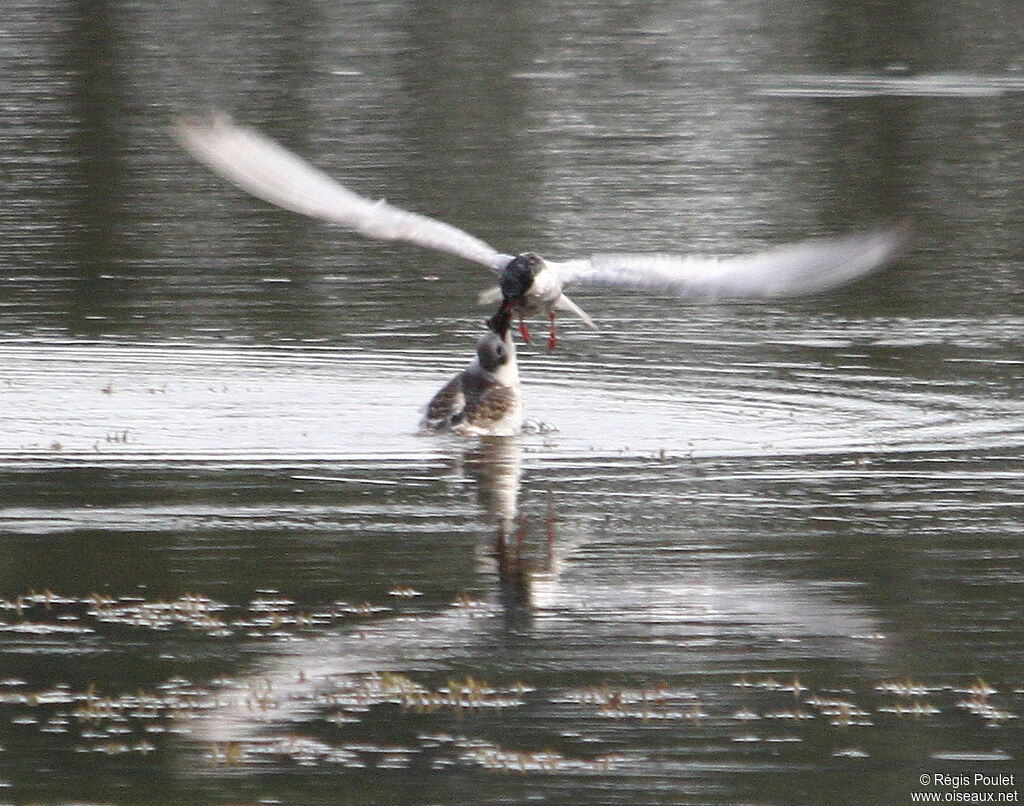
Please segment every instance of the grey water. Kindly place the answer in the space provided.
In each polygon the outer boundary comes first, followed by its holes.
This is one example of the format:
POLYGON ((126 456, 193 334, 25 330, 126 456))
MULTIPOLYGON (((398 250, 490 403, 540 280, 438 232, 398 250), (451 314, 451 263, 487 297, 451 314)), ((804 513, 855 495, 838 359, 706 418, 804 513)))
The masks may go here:
POLYGON ((922 793, 1018 798, 1024 765, 1024 29, 1016 3, 604 3, 112 2, 11 2, 0 26, 0 803, 510 803, 903 804, 922 793), (214 110, 264 129, 364 194, 445 219, 510 252, 530 249, 557 258, 609 250, 731 253, 898 220, 914 226, 914 248, 896 265, 847 287, 800 300, 708 305, 584 288, 574 294, 601 330, 562 321, 558 351, 519 343, 529 429, 516 439, 425 437, 416 431, 423 404, 470 356, 486 315, 475 300, 494 278, 455 258, 373 241, 263 205, 219 181, 178 149, 168 129, 176 116, 214 110))

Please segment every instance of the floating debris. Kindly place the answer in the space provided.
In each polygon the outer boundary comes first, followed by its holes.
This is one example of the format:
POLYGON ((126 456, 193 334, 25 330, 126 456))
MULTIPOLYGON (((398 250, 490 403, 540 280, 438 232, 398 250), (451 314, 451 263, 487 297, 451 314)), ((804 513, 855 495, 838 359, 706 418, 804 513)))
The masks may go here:
POLYGON ((858 747, 850 747, 835 750, 831 753, 833 757, 844 758, 869 758, 871 754, 858 747))
POLYGON ((388 595, 398 598, 414 598, 423 596, 423 593, 410 587, 398 586, 388 591, 388 595))

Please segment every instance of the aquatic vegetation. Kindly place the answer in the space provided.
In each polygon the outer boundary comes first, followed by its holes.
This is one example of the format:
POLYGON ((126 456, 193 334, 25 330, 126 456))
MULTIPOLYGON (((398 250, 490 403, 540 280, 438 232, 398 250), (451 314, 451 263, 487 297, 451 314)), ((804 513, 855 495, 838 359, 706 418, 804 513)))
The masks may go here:
POLYGON ((323 702, 330 708, 348 712, 359 711, 364 712, 373 706, 393 704, 412 711, 427 712, 449 709, 460 714, 465 711, 519 707, 524 704, 523 695, 533 689, 518 681, 505 686, 495 686, 485 681, 469 676, 461 680, 451 679, 445 685, 434 688, 419 682, 402 673, 383 672, 364 675, 348 675, 334 679, 331 691, 322 695, 323 702))
POLYGON ((874 687, 876 691, 882 691, 906 697, 918 697, 933 693, 942 690, 941 687, 929 686, 912 680, 908 678, 902 681, 884 681, 878 684, 874 687))
POLYGON ((492 603, 470 597, 467 593, 460 593, 452 604, 452 606, 473 618, 489 617, 495 615, 498 611, 497 607, 492 603))
POLYGON ((261 637, 320 628, 390 612, 391 607, 370 602, 353 604, 339 600, 325 606, 305 608, 288 598, 264 592, 242 605, 234 605, 198 594, 186 592, 173 599, 149 599, 138 596, 113 596, 97 591, 84 596, 63 596, 49 590, 33 591, 0 599, 0 612, 9 611, 22 620, 0 624, 0 631, 48 633, 95 632, 103 626, 120 626, 161 632, 179 628, 220 638, 235 636, 261 637), (31 620, 24 617, 30 613, 35 617, 31 620))
MULTIPOLYGON (((595 681, 565 689, 527 678, 499 680, 492 672, 440 658, 424 667, 337 673, 295 663, 286 675, 260 673, 195 679, 176 673, 144 689, 122 690, 109 680, 38 685, 14 674, 0 680, 0 726, 66 743, 69 752, 100 757, 163 758, 170 737, 194 749, 212 769, 253 766, 391 770, 466 767, 505 775, 591 775, 622 767, 615 732, 669 730, 681 746, 784 757, 788 746, 813 746, 833 759, 857 760, 876 753, 875 734, 897 724, 901 730, 938 726, 1003 731, 1011 742, 1021 721, 1024 683, 990 683, 980 677, 948 681, 884 679, 857 686, 818 685, 806 675, 767 671, 730 678, 698 675, 652 681, 595 681), (539 714, 562 716, 572 725, 548 745, 535 746, 530 726, 539 714), (394 726, 396 741, 374 744, 359 740, 368 725, 394 726), (213 738, 205 726, 219 722, 229 712, 228 728, 213 738)), ((392 599, 410 600, 400 607, 338 599, 313 607, 274 589, 261 589, 237 605, 194 591, 167 598, 113 595, 103 590, 78 597, 38 588, 0 599, 0 635, 46 647, 102 640, 111 635, 158 634, 204 647, 229 647, 236 639, 345 640, 355 647, 377 640, 393 623, 414 631, 422 616, 408 614, 420 592, 397 584, 384 591, 392 599)), ((454 623, 497 616, 499 605, 463 592, 441 613, 454 623)), ((936 750, 936 754, 961 752, 956 747, 936 750)))
POLYGON ((651 688, 613 688, 608 684, 565 691, 553 699, 556 702, 595 706, 599 716, 612 718, 650 720, 699 720, 707 716, 694 691, 673 687, 663 683, 651 688))
POLYGON ((911 716, 915 717, 928 716, 942 713, 942 710, 930 703, 923 702, 915 699, 913 703, 906 703, 897 701, 890 705, 881 705, 876 709, 880 713, 890 713, 899 716, 911 716))
POLYGON ((519 751, 507 749, 486 741, 461 741, 465 745, 459 759, 468 764, 478 766, 486 770, 523 773, 566 773, 607 772, 622 758, 611 755, 602 755, 592 759, 572 758, 550 749, 538 751, 519 751))
POLYGON ((124 601, 112 602, 100 599, 86 612, 98 622, 121 624, 155 630, 167 630, 174 626, 183 626, 221 637, 230 634, 228 623, 217 614, 227 609, 227 605, 202 596, 186 594, 172 601, 124 601))

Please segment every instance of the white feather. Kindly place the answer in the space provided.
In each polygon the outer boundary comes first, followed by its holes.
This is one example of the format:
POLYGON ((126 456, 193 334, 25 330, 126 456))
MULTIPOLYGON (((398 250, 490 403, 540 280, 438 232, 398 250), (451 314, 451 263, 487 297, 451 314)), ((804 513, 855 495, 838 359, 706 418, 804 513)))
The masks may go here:
POLYGON ((815 293, 851 280, 875 270, 898 258, 907 248, 910 239, 909 230, 897 227, 857 233, 839 237, 812 239, 737 257, 690 256, 659 254, 598 254, 589 259, 547 263, 558 275, 563 285, 596 285, 700 299, 783 297, 815 293))
MULTIPOLYGON (((692 255, 610 253, 561 262, 545 260, 526 295, 517 302, 521 311, 569 310, 593 328, 591 318, 562 294, 563 286, 575 284, 604 286, 700 299, 783 297, 814 293, 857 278, 892 262, 905 251, 911 238, 908 229, 895 227, 830 238, 813 239, 737 257, 715 257, 692 255)), ((500 273, 512 259, 464 231, 446 223, 358 195, 256 130, 236 125, 224 115, 206 122, 180 121, 175 129, 180 142, 199 160, 225 178, 259 198, 295 212, 337 223, 373 239, 406 241, 428 248, 455 254, 500 273)), ((480 297, 490 303, 501 300, 501 291, 495 288, 480 297)))
POLYGON ((176 126, 177 139, 198 159, 221 176, 261 199, 289 210, 342 225, 372 239, 407 241, 424 247, 454 254, 499 272, 512 257, 501 254, 481 240, 449 224, 392 206, 383 201, 372 201, 355 193, 272 140, 252 129, 238 126, 225 116, 219 116, 209 121, 182 120, 176 126))

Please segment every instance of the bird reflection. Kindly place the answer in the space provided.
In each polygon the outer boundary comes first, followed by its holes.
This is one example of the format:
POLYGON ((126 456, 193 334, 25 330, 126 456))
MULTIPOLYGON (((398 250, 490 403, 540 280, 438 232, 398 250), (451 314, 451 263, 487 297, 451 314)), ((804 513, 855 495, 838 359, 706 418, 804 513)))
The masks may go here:
POLYGON ((481 437, 463 451, 460 464, 464 475, 474 482, 478 501, 489 519, 493 520, 501 536, 506 536, 513 531, 519 512, 519 496, 522 477, 522 446, 520 440, 514 437, 494 437, 481 437))
POLYGON ((543 556, 539 558, 528 542, 530 521, 519 505, 522 476, 522 444, 518 439, 507 437, 485 437, 463 451, 460 460, 462 473, 473 482, 478 502, 494 530, 490 553, 496 562, 500 601, 507 617, 518 618, 528 616, 532 600, 532 583, 537 575, 550 570, 555 543, 554 524, 554 500, 550 493, 548 499, 543 556))
MULTIPOLYGON (((628 543, 638 538, 635 530, 609 536, 604 557, 578 549, 603 537, 583 522, 569 523, 555 536, 555 498, 524 505, 523 442, 513 437, 486 437, 453 442, 447 465, 451 475, 470 483, 486 526, 476 541, 478 557, 498 580, 490 594, 477 598, 462 594, 449 606, 412 614, 388 612, 313 634, 295 634, 283 642, 264 642, 256 665, 220 682, 208 708, 198 715, 182 715, 195 744, 242 743, 253 760, 297 745, 293 738, 311 730, 310 715, 339 719, 331 752, 352 739, 348 723, 361 723, 372 705, 400 703, 419 709, 418 693, 436 697, 429 708, 460 708, 449 696, 417 682, 430 669, 473 673, 537 674, 557 657, 566 665, 561 674, 622 675, 695 675, 702 679, 716 663, 756 670, 793 662, 792 647, 855 664, 876 663, 888 650, 876 614, 843 590, 791 576, 785 568, 749 567, 731 552, 708 567, 656 557, 632 566, 628 543)), ((743 691, 733 686, 716 695, 725 713, 739 709, 743 691)))

